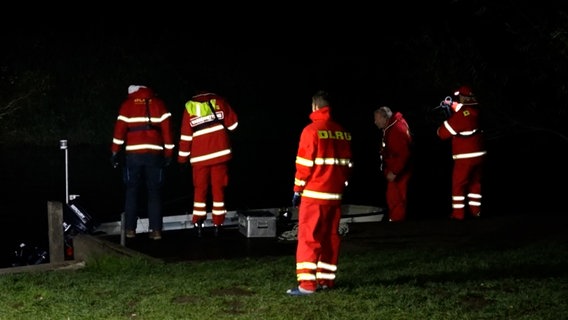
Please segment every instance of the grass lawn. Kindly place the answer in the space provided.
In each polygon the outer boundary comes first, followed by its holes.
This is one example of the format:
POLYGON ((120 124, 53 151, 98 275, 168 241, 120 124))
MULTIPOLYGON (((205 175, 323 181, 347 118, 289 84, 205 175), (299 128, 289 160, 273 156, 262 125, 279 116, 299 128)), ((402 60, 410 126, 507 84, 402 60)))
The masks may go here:
POLYGON ((487 228, 487 232, 472 231, 476 227, 466 223, 452 231, 443 226, 437 231, 413 233, 411 222, 407 226, 382 224, 371 230, 359 231, 354 228, 345 238, 338 271, 337 288, 303 297, 289 297, 284 292, 295 284, 294 255, 251 257, 197 261, 161 262, 134 256, 100 255, 89 259, 85 267, 73 270, 58 270, 0 275, 0 319, 508 319, 566 319, 568 291, 568 237, 558 231, 566 225, 557 226, 554 232, 529 232, 513 224, 501 226, 513 233, 503 233, 501 227, 487 228))

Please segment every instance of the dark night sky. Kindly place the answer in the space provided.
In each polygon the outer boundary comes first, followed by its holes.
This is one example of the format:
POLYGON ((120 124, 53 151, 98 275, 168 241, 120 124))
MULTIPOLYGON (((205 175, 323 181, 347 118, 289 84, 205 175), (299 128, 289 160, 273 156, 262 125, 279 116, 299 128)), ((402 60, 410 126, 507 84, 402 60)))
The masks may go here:
MULTIPOLYGON (((560 5, 529 1, 448 0, 419 3, 378 3, 368 7, 354 4, 299 6, 290 2, 250 6, 240 3, 218 5, 218 10, 205 10, 194 4, 184 4, 187 8, 156 4, 126 4, 126 10, 100 5, 79 9, 50 7, 50 14, 40 15, 43 8, 35 7, 32 15, 28 9, 4 11, 5 19, 0 20, 0 35, 2 39, 1 67, 16 72, 28 69, 46 72, 55 85, 52 107, 66 115, 73 109, 89 105, 89 112, 104 111, 108 126, 102 133, 106 142, 119 103, 125 96, 127 86, 134 83, 151 85, 165 99, 177 119, 184 103, 198 86, 206 84, 227 97, 239 112, 241 131, 235 139, 245 141, 273 138, 287 144, 285 154, 292 154, 300 130, 308 121, 311 94, 321 88, 329 90, 334 98, 336 117, 359 138, 357 147, 372 158, 369 145, 375 145, 378 133, 372 122, 372 110, 385 104, 404 112, 430 156, 437 152, 428 148, 435 131, 426 118, 426 109, 433 108, 461 82, 473 82, 487 112, 496 115, 492 130, 508 129, 513 124, 546 126, 554 132, 566 128, 566 81, 562 80, 566 69, 565 51, 555 46, 562 42, 562 32, 554 38, 551 31, 564 29, 555 26, 568 26, 565 14, 559 14, 560 5), (530 38, 541 41, 536 51, 530 38)), ((532 130, 523 131, 506 137, 539 137, 532 130)), ((566 141, 559 139, 553 142, 565 150, 566 141)), ((493 147, 498 148, 507 143, 500 139, 493 147)), ((523 152, 532 152, 532 147, 523 146, 523 152)), ((499 166, 509 162, 505 159, 500 159, 499 166)), ((544 135, 544 139, 551 140, 552 135, 544 135)))
POLYGON ((243 3, 225 4, 191 5, 187 8, 159 4, 127 6, 123 9, 101 5, 86 9, 49 7, 53 14, 31 14, 26 10, 5 11, 11 18, 0 21, 0 34, 3 40, 2 67, 44 70, 55 82, 54 99, 71 105, 96 92, 97 105, 111 105, 122 99, 127 86, 136 83, 152 86, 175 111, 198 87, 207 86, 229 98, 240 109, 243 120, 255 121, 279 112, 278 122, 294 128, 301 127, 307 119, 297 116, 309 112, 309 96, 318 89, 328 89, 335 98, 336 113, 349 127, 371 122, 371 111, 381 105, 388 105, 423 123, 426 109, 432 108, 461 83, 473 83, 487 110, 522 123, 530 123, 556 131, 563 130, 568 113, 565 109, 567 87, 561 76, 565 75, 566 61, 562 50, 550 50, 562 35, 547 37, 547 32, 567 30, 555 26, 568 26, 559 4, 529 1, 484 1, 447 0, 419 3, 382 3, 371 6, 349 4, 302 7, 289 3, 249 6, 243 3), (533 38, 543 41, 542 50, 531 49, 532 42, 522 42, 533 38), (536 108, 544 112, 530 112, 536 108))
MULTIPOLYGON (((488 68, 504 68, 515 72, 515 41, 506 37, 508 16, 534 14, 536 19, 555 7, 532 6, 530 1, 470 1, 448 0, 423 3, 393 3, 368 6, 343 4, 336 6, 328 4, 319 8, 304 8, 287 3, 248 7, 244 4, 220 5, 212 12, 194 5, 183 9, 159 4, 128 6, 124 9, 100 6, 81 11, 70 11, 46 15, 27 15, 24 10, 11 12, 22 17, 3 21, 1 30, 6 48, 22 59, 22 53, 39 63, 84 56, 84 62, 91 63, 95 59, 100 68, 138 69, 152 65, 155 74, 160 71, 179 83, 212 71, 224 74, 222 81, 229 95, 238 82, 238 94, 251 98, 251 90, 257 94, 282 86, 286 96, 302 97, 320 87, 341 91, 341 95, 361 96, 359 92, 373 91, 374 95, 388 103, 396 101, 410 89, 428 99, 446 94, 450 86, 421 85, 417 78, 426 78, 420 59, 431 52, 454 46, 453 40, 468 39, 483 53, 488 68)), ((151 76, 138 71, 139 80, 152 81, 151 76)), ((459 78, 454 81, 472 81, 471 77, 459 78)), ((446 70, 442 64, 437 70, 443 74, 446 70)))

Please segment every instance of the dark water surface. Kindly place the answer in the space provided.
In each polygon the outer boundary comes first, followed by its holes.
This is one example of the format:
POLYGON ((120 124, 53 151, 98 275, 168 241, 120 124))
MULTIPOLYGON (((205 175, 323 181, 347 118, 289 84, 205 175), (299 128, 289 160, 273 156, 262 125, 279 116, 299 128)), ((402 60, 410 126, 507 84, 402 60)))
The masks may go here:
MULTIPOLYGON (((3 228, 0 250, 10 252, 20 242, 47 244, 47 201, 65 202, 66 184, 70 194, 78 194, 80 204, 99 222, 118 221, 123 207, 123 188, 120 171, 110 166, 108 145, 74 145, 71 139, 66 153, 57 145, 48 147, 26 146, 0 146, 0 177, 3 187, 0 203, 0 218, 3 228)), ((564 201, 568 190, 565 184, 568 179, 565 150, 568 143, 559 139, 541 139, 529 135, 513 139, 489 141, 484 190, 484 215, 496 216, 522 214, 534 214, 535 218, 548 214, 567 214, 564 201)), ((266 136, 245 139, 239 136, 233 143, 234 157, 231 163, 226 202, 228 210, 238 210, 288 206, 291 199, 297 138, 285 139, 266 136)), ((451 163, 448 145, 437 141, 431 135, 416 138, 417 153, 415 174, 409 192, 409 220, 445 217, 449 214, 449 207, 451 163)), ((345 203, 385 207, 384 194, 384 182, 378 171, 378 136, 375 130, 354 143, 354 175, 345 196, 345 203)), ((191 175, 181 175, 175 162, 167 170, 167 181, 164 192, 164 215, 178 215, 190 211, 192 200, 191 175)))

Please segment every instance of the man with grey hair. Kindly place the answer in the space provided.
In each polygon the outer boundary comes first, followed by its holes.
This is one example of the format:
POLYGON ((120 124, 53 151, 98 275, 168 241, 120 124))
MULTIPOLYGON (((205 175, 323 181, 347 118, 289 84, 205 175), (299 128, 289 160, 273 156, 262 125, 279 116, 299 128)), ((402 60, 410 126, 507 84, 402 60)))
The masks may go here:
POLYGON ((382 132, 382 140, 380 149, 381 161, 381 169, 386 179, 386 199, 388 210, 389 221, 393 222, 397 222, 405 220, 406 216, 408 184, 412 174, 412 138, 408 124, 400 111, 393 113, 391 109, 386 106, 382 106, 374 111, 374 123, 382 132))

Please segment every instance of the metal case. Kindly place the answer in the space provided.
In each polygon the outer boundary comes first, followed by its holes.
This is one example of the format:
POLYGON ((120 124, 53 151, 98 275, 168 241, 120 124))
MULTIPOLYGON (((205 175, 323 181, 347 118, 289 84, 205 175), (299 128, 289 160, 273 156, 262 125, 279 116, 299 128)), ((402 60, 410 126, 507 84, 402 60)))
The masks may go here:
POLYGON ((276 216, 268 211, 245 211, 241 212, 238 212, 238 221, 239 229, 240 233, 244 235, 248 238, 276 237, 276 216))

